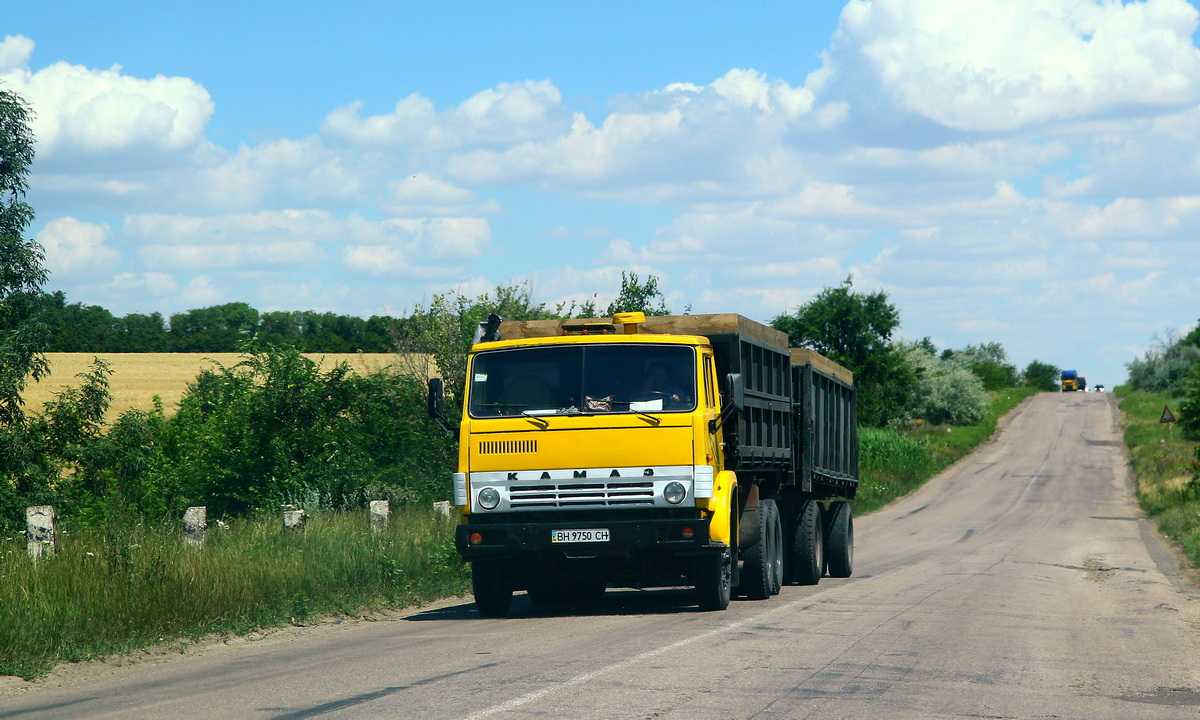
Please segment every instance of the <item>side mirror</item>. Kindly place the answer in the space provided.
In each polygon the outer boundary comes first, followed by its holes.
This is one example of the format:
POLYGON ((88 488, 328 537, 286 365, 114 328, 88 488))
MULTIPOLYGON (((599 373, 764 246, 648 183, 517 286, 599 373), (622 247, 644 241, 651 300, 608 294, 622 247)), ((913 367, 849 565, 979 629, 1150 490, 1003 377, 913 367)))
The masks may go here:
POLYGON ((745 393, 743 376, 739 373, 730 373, 726 375, 727 398, 727 402, 734 412, 740 413, 744 411, 745 407, 745 393))
POLYGON ((442 378, 430 378, 428 381, 428 393, 427 406, 429 415, 433 418, 439 420, 444 419, 444 382, 442 378))

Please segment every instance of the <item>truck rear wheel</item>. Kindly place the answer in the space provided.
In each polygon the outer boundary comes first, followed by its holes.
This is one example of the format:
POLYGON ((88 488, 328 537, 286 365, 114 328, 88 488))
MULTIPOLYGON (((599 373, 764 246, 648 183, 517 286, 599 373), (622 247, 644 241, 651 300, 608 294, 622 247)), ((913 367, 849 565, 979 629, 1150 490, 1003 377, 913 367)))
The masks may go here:
POLYGON ((718 611, 727 609, 731 597, 732 575, 732 552, 726 548, 723 553, 696 557, 693 578, 699 609, 706 611, 718 611))
POLYGON ((844 500, 832 502, 829 508, 826 531, 826 565, 829 576, 835 578, 847 578, 851 576, 853 567, 853 522, 850 503, 844 500))
POLYGON ((769 517, 767 528, 771 541, 769 545, 771 572, 770 576, 771 584, 771 595, 777 595, 782 589, 784 574, 784 562, 785 546, 784 542, 782 518, 778 505, 774 501, 769 500, 769 517))
POLYGON ((792 545, 792 559, 793 577, 799 585, 817 585, 825 571, 824 543, 825 534, 822 519, 822 508, 817 500, 803 500, 796 519, 792 545))
POLYGON ((489 618, 506 617, 510 608, 513 594, 513 587, 506 569, 498 560, 477 560, 472 563, 472 579, 473 593, 477 609, 482 617, 489 618))
POLYGON ((782 584, 783 542, 780 517, 776 503, 771 499, 762 499, 759 506, 760 538, 758 542, 745 550, 740 589, 749 599, 762 600, 778 593, 782 584))

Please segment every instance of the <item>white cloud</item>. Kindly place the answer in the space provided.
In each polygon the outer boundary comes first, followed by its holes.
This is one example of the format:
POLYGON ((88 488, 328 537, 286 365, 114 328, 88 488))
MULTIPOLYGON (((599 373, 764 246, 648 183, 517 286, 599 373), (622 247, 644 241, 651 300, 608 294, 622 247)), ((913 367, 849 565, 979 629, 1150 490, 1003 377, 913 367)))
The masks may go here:
POLYGON ((107 245, 110 231, 107 226, 78 220, 69 216, 51 220, 36 236, 36 240, 45 249, 45 267, 54 276, 82 276, 94 274, 116 264, 119 259, 119 253, 107 245))
MULTIPOLYGON (((1045 0, 1036 3, 999 0, 851 0, 843 11, 830 62, 844 72, 865 63, 873 79, 904 108, 953 129, 981 131, 1006 131, 1046 122, 1128 112, 1130 108, 1164 108, 1194 103, 1200 95, 1200 53, 1191 41, 1200 15, 1186 0, 1149 0, 1125 3, 1102 0, 1045 0)), ((849 77, 840 82, 857 83, 867 78, 849 77)))
POLYGON ((429 99, 415 93, 399 101, 390 114, 361 117, 362 103, 358 102, 336 109, 325 118, 321 130, 322 136, 335 143, 401 148, 418 148, 423 151, 466 146, 471 144, 512 143, 560 133, 570 121, 570 114, 561 107, 561 94, 549 80, 502 84, 474 95, 456 108, 439 113, 429 99))
POLYGON ((471 183, 492 183, 534 179, 603 192, 619 188, 618 192, 645 197, 648 188, 654 202, 678 196, 710 192, 752 192, 764 184, 773 185, 779 174, 763 171, 785 159, 796 160, 787 154, 781 141, 813 107, 813 95, 807 88, 794 88, 781 80, 769 81, 761 72, 733 69, 706 87, 680 82, 656 92, 622 97, 614 101, 615 108, 598 127, 581 114, 575 114, 568 131, 513 145, 505 150, 483 149, 465 151, 451 158, 447 167, 454 176, 471 183))
POLYGON ((157 76, 149 80, 124 75, 119 65, 101 71, 59 61, 36 72, 30 70, 29 63, 34 47, 33 42, 22 36, 7 36, 0 45, 0 82, 23 97, 37 113, 30 125, 37 140, 39 157, 61 160, 64 155, 80 154, 89 155, 134 152, 141 154, 181 151, 201 143, 206 122, 215 110, 209 92, 189 78, 157 76))

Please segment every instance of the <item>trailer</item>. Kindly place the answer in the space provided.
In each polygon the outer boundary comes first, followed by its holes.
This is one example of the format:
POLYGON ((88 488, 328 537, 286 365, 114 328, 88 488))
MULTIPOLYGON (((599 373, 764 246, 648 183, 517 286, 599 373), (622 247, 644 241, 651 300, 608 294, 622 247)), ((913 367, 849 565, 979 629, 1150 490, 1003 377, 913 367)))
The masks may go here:
MULTIPOLYGON (((487 618, 507 615, 515 590, 525 590, 535 605, 595 601, 610 587, 692 586, 701 609, 724 610, 734 593, 765 600, 786 584, 817 584, 823 576, 849 577, 853 566, 853 522, 850 504, 858 485, 856 398, 852 372, 810 350, 788 348, 786 334, 736 314, 649 317, 629 312, 610 319, 504 322, 492 317, 471 350, 459 426, 459 458, 452 482, 459 521, 454 542, 462 558, 471 563, 476 608, 487 618)), ((445 423, 442 382, 430 380, 429 411, 445 423)))

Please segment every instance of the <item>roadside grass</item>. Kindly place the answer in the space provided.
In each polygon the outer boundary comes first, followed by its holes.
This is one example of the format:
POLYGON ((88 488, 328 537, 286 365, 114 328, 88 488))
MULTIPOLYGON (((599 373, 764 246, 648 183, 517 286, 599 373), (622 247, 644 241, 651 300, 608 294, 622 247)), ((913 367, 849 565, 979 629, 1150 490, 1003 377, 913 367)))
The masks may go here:
POLYGON ((279 518, 232 520, 227 526, 211 525, 203 548, 189 547, 183 542, 179 523, 136 524, 123 528, 114 522, 101 529, 61 528, 60 553, 36 563, 29 559, 22 536, 1 539, 0 550, 0 673, 34 679, 61 662, 81 661, 156 645, 181 645, 212 635, 240 634, 329 615, 352 615, 466 593, 470 575, 453 550, 453 522, 431 511, 414 509, 394 511, 387 531, 372 533, 366 513, 320 513, 312 516, 303 532, 285 531, 279 518))
POLYGON ((1161 532, 1179 544, 1193 567, 1200 567, 1200 459, 1196 454, 1199 443, 1183 439, 1180 431, 1160 422, 1164 407, 1178 408, 1181 399, 1171 396, 1141 392, 1120 385, 1114 390, 1120 400, 1125 436, 1136 484, 1136 497, 1140 506, 1156 523, 1161 532))
POLYGON ((991 404, 985 418, 978 424, 967 426, 922 426, 901 430, 889 428, 860 428, 860 486, 853 504, 855 514, 862 515, 879 509, 896 499, 911 492, 947 467, 968 454, 993 434, 1000 418, 1038 391, 1032 388, 1014 388, 990 393, 991 404))

